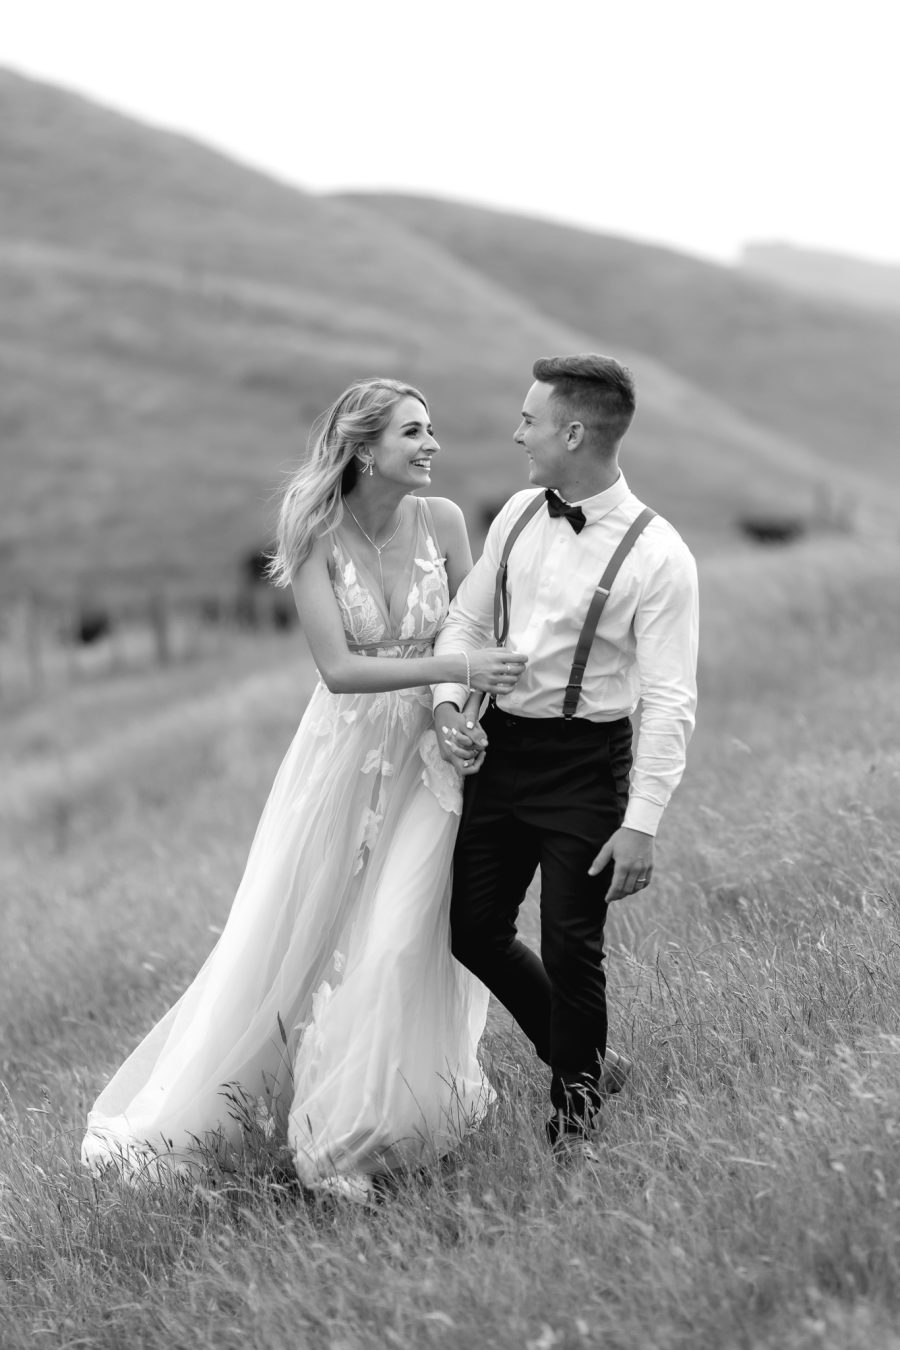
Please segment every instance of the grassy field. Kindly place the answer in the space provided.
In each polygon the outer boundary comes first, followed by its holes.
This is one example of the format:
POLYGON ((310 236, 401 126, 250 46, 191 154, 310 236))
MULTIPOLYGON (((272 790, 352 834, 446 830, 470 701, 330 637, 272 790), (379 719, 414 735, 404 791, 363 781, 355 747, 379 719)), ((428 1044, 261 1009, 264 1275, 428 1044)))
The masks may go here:
MULTIPOLYGON (((559 1170, 541 1145, 545 1074, 497 1008, 483 1049, 501 1096, 492 1118, 453 1158, 397 1185, 396 1195, 371 1213, 303 1199, 264 1146, 244 1175, 178 1192, 131 1193, 84 1177, 77 1160, 85 1111, 112 1067, 190 978, 223 923, 270 780, 310 690, 313 672, 297 636, 238 645, 228 658, 61 692, 2 729, 2 1045, 0 1121, 0 1346, 113 1348, 450 1347, 876 1347, 900 1344, 900 1057, 898 840, 900 777, 895 708, 900 619, 894 597, 898 549, 843 544, 705 566, 702 713, 686 779, 666 818, 654 888, 610 917, 612 1043, 636 1057, 635 1083, 608 1108, 596 1168, 559 1170)), ((534 933, 533 898, 522 918, 534 933)))

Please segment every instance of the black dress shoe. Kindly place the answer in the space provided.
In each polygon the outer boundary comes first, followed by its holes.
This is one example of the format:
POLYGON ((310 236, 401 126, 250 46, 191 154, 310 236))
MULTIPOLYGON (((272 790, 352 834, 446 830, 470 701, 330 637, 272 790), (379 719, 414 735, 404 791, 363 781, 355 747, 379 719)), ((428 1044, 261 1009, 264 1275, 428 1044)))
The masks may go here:
POLYGON ((557 1140, 552 1149, 552 1156, 557 1163, 563 1166, 574 1167, 587 1164, 596 1166, 601 1163, 599 1152, 590 1139, 580 1133, 564 1132, 557 1140))
POLYGON ((581 1164, 599 1164, 600 1157, 590 1138, 590 1127, 596 1128, 599 1113, 592 1112, 590 1122, 565 1116, 562 1112, 557 1112, 546 1124, 546 1131, 553 1160, 563 1166, 577 1166, 581 1164))
POLYGON ((598 1128, 600 1123, 600 1111, 592 1110, 584 1116, 569 1115, 557 1110, 545 1124, 546 1137, 552 1150, 556 1151, 558 1147, 567 1148, 576 1140, 584 1142, 588 1140, 592 1131, 598 1128))
POLYGON ((634 1065, 632 1060, 612 1050, 608 1050, 604 1061, 597 1088, 598 1094, 602 1097, 610 1096, 618 1093, 622 1090, 632 1073, 634 1065))

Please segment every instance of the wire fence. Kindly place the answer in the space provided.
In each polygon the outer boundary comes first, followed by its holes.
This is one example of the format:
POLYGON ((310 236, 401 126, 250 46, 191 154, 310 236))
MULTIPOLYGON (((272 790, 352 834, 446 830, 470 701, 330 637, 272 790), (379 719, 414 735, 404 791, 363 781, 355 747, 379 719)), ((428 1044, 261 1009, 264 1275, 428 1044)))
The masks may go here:
POLYGON ((228 594, 178 599, 159 594, 126 603, 54 602, 32 593, 0 601, 0 703, 29 701, 70 684, 108 677, 113 674, 183 663, 224 650, 233 634, 290 629, 298 622, 291 597, 262 585, 240 588, 228 594))

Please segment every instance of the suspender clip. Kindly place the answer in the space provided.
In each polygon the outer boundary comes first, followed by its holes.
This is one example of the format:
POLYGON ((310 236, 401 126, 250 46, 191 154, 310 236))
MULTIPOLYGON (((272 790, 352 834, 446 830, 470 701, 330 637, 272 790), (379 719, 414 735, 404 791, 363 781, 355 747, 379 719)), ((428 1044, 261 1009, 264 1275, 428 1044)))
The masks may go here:
POLYGON ((570 684, 566 689, 563 706, 563 719, 568 722, 572 720, 579 700, 580 692, 580 681, 576 684, 570 684))

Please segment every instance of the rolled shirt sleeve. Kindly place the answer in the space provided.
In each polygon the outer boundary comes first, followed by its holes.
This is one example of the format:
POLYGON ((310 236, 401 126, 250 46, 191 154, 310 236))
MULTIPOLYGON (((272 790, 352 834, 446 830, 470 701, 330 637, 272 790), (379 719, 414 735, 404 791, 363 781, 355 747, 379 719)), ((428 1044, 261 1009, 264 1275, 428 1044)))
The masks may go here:
POLYGON ((641 719, 629 797, 624 826, 655 836, 663 811, 683 775, 687 745, 694 727, 697 698, 696 676, 699 635, 699 597, 696 563, 684 545, 670 552, 647 579, 634 618, 637 663, 640 677, 641 719))

